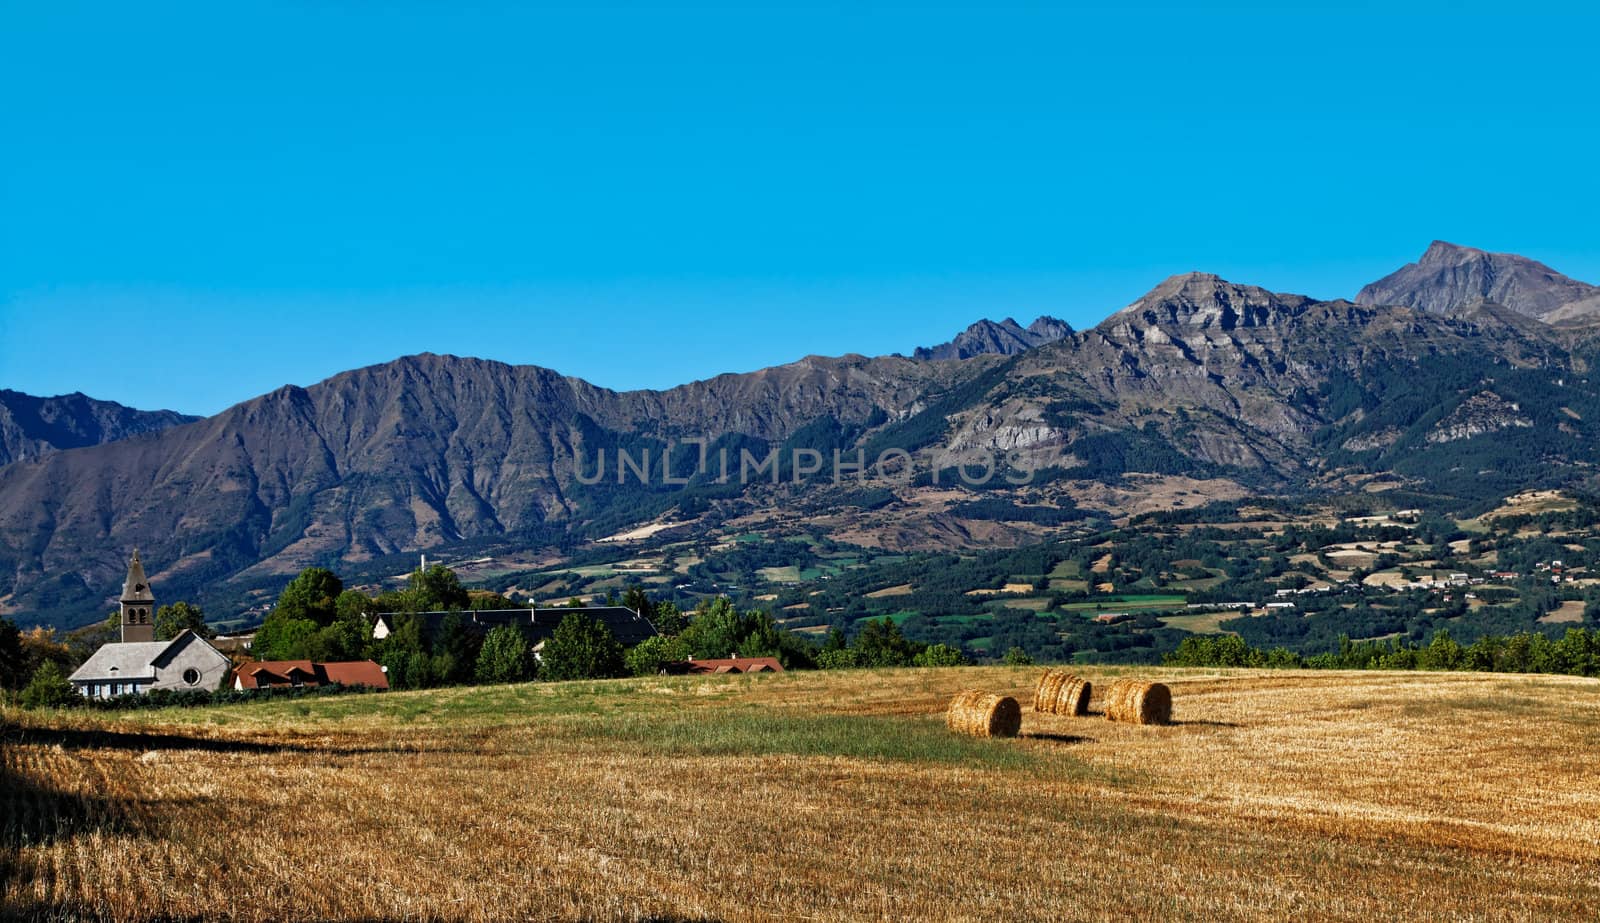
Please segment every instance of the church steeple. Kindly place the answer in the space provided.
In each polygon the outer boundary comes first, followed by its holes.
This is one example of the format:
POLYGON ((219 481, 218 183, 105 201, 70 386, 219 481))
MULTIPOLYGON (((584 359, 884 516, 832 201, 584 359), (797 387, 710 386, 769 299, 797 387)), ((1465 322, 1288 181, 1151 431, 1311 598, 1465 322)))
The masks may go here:
POLYGON ((120 601, 121 627, 121 642, 145 642, 154 641, 154 598, 136 548, 131 558, 120 601))

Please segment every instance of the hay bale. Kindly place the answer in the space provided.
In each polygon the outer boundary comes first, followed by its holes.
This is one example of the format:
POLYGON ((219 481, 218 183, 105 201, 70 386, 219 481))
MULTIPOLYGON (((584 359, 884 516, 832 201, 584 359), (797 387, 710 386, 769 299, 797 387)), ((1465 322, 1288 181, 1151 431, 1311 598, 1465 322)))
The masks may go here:
POLYGON ((1070 676, 1065 671, 1051 669, 1042 675, 1037 685, 1033 709, 1037 712, 1044 712, 1049 713, 1054 711, 1055 703, 1061 688, 1070 676))
POLYGON ((1091 683, 1063 670, 1051 670, 1042 676, 1036 689, 1034 711, 1073 716, 1086 714, 1092 689, 1091 683))
POLYGON ((1125 679, 1114 682, 1106 694, 1104 705, 1105 714, 1109 720, 1138 724, 1153 724, 1162 725, 1170 723, 1172 704, 1170 688, 1161 683, 1125 679))
POLYGON ((1019 731, 1021 724, 1021 707, 1015 698, 985 692, 981 690, 967 690, 956 694, 951 701, 947 714, 947 726, 954 732, 981 737, 1015 737, 1019 731))

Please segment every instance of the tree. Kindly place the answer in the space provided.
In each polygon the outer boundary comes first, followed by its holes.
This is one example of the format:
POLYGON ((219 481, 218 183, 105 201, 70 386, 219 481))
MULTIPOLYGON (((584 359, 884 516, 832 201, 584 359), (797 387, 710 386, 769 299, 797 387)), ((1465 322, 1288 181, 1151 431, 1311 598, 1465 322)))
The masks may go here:
POLYGON ((687 625, 687 621, 678 606, 669 600, 655 605, 651 620, 654 627, 662 635, 674 636, 682 633, 687 625))
POLYGON ((323 568, 312 567, 304 570, 287 584, 281 593, 271 615, 294 620, 305 619, 310 620, 320 627, 331 623, 337 615, 337 600, 343 591, 342 581, 330 571, 323 568))
POLYGON ((891 618, 885 617, 880 620, 869 620, 855 639, 852 647, 856 655, 858 665, 865 667, 894 667, 910 665, 919 651, 920 646, 906 639, 897 624, 891 618))
POLYGON ((690 658, 690 652, 687 644, 681 638, 658 635, 646 639, 627 651, 624 656, 625 664, 631 674, 638 676, 657 675, 667 664, 684 662, 690 658))
POLYGON ((540 671, 544 678, 552 680, 565 680, 621 676, 624 670, 623 651, 610 630, 600 622, 581 612, 576 611, 565 616, 544 646, 540 671))
POLYGON ((621 605, 637 612, 653 625, 655 621, 655 605, 639 584, 633 584, 626 589, 621 600, 621 605))
POLYGON ((209 639, 214 637, 215 633, 206 626, 203 612, 200 608, 185 601, 180 601, 157 608, 154 620, 155 637, 159 640, 171 640, 186 630, 191 630, 201 637, 209 639))
POLYGON ((468 629, 462 616, 453 610, 442 618, 432 644, 439 681, 447 683, 465 682, 472 676, 480 653, 480 641, 468 629))
POLYGON ((1032 665, 1033 661, 1031 657, 1023 648, 1014 646, 1007 650, 1001 661, 1006 665, 1011 666, 1023 666, 1032 665))
POLYGON ((21 633, 13 622, 8 619, 0 618, 0 689, 15 689, 22 684, 24 665, 24 656, 21 633))
POLYGON ((952 667, 965 665, 968 661, 959 649, 949 645, 940 643, 929 646, 913 657, 913 665, 921 667, 952 667))
POLYGON ((77 696, 61 667, 52 661, 45 661, 21 693, 21 704, 28 708, 55 707, 76 703, 77 696))
POLYGON ((483 683, 504 683, 519 682, 530 678, 534 671, 534 663, 529 646, 521 631, 514 625, 500 625, 490 630, 484 641, 477 658, 474 674, 477 681, 483 683))
POLYGON ((252 653, 260 660, 286 660, 309 659, 308 650, 309 642, 321 631, 321 626, 314 620, 307 618, 289 618, 276 611, 270 614, 256 633, 252 645, 252 653))
POLYGON ((409 588, 415 596, 422 611, 439 611, 468 608, 470 598, 454 571, 442 565, 433 565, 423 570, 415 571, 409 578, 409 588))

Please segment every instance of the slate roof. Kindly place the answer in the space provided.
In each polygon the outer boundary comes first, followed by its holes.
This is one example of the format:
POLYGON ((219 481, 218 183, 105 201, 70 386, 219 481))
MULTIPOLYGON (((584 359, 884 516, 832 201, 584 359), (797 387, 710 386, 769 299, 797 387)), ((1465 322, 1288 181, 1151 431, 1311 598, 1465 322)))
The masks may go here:
POLYGON ((153 603, 154 597, 150 587, 137 550, 135 550, 129 563, 129 568, 121 595, 120 601, 127 603, 153 603))
POLYGON ((164 665, 172 656, 196 640, 209 647, 209 643, 191 630, 185 630, 170 641, 136 642, 117 642, 105 644, 69 676, 69 680, 75 682, 139 679, 155 680, 154 667, 164 665))
POLYGON ((173 641, 152 642, 127 642, 107 643, 100 648, 83 664, 69 676, 69 680, 75 682, 140 679, 155 680, 153 665, 156 659, 172 645, 173 641))

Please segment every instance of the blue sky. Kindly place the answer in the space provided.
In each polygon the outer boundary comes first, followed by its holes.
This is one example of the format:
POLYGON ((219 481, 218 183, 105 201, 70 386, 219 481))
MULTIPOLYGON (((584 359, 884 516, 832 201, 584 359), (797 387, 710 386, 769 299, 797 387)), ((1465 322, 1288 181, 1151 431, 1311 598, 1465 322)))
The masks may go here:
POLYGON ((0 388, 50 394, 75 390, 140 406, 207 414, 285 383, 309 384, 345 369, 426 350, 545 365, 614 388, 655 387, 822 354, 893 352, 943 340, 976 318, 1054 314, 1086 327, 1172 273, 1200 269, 1282 290, 1335 298, 1417 257, 1432 238, 1527 254, 1579 278, 1600 282, 1600 80, 1591 62, 1600 19, 1588 5, 1233 4, 697 6, 572 4, 86 4, 35 2, 0 6, 0 388))

